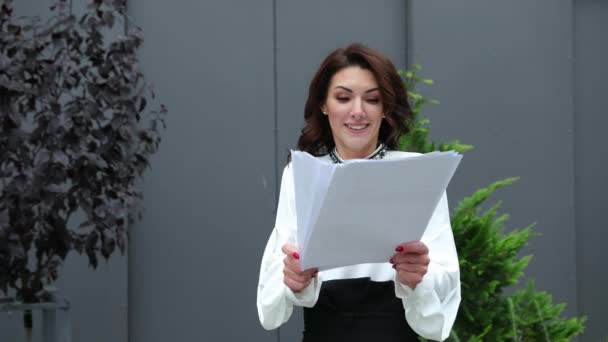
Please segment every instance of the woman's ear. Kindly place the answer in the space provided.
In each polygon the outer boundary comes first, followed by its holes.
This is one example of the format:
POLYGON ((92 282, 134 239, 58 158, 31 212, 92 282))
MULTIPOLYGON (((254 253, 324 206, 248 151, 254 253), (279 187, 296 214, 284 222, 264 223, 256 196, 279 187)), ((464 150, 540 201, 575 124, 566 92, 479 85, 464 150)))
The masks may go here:
POLYGON ((324 106, 321 106, 321 113, 326 116, 328 115, 326 108, 326 105, 322 105, 324 106))

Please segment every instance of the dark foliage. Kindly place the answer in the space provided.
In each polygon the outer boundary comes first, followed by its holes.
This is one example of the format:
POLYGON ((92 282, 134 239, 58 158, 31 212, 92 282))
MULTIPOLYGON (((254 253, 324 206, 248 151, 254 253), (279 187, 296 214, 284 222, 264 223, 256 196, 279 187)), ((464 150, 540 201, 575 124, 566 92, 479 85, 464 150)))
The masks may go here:
POLYGON ((86 255, 91 266, 96 268, 100 257, 107 259, 118 249, 123 253, 126 247, 127 227, 141 217, 141 191, 137 189, 136 182, 149 165, 150 156, 157 151, 161 139, 159 130, 164 124, 166 109, 147 110, 147 103, 155 97, 138 67, 137 52, 143 42, 142 30, 132 25, 126 34, 115 36, 112 29, 117 24, 126 25, 125 0, 95 0, 80 18, 70 14, 65 0, 56 2, 50 9, 52 18, 44 22, 35 18, 15 18, 11 0, 2 0, 0 10, 0 290, 6 294, 14 290, 18 301, 37 302, 44 286, 56 280, 62 264, 70 250, 86 255))

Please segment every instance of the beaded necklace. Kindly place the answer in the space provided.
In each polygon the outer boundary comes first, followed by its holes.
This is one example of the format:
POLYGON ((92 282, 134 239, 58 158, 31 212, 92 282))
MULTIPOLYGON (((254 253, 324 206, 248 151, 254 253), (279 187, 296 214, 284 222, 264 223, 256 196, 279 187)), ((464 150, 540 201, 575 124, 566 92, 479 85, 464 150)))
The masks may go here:
MULTIPOLYGON (((380 143, 380 145, 376 148, 377 149, 364 159, 375 160, 383 159, 388 149, 386 145, 384 143, 380 143)), ((329 155, 333 162, 333 163, 338 164, 344 163, 344 161, 339 155, 335 147, 333 150, 329 152, 329 155)))

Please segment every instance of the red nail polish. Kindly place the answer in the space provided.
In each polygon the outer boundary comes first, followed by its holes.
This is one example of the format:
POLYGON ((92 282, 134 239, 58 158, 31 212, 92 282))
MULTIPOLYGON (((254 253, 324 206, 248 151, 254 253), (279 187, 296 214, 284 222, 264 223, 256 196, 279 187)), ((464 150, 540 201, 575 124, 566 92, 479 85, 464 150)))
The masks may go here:
POLYGON ((389 262, 392 264, 394 264, 394 260, 392 257, 389 262))
POLYGON ((319 271, 315 271, 312 276, 313 278, 317 276, 318 272, 319 271))
POLYGON ((394 264, 393 263, 392 268, 396 269, 396 265, 394 264))
POLYGON ((296 252, 295 251, 292 255, 295 259, 299 259, 300 257, 298 253, 296 252))
POLYGON ((403 252, 404 250, 403 246, 399 246, 395 248, 395 251, 398 252, 403 252))

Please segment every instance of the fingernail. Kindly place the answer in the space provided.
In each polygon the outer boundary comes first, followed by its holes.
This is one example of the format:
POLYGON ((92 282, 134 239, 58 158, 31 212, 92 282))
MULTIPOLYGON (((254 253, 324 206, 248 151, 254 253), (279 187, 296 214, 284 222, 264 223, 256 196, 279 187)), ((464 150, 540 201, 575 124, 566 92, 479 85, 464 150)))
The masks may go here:
POLYGON ((295 259, 299 259, 300 257, 298 253, 296 252, 295 251, 292 255, 295 259))
POLYGON ((394 264, 393 263, 392 268, 396 269, 396 265, 394 264))
POLYGON ((392 257, 390 260, 391 265, 392 264, 394 264, 394 261, 392 257))
POLYGON ((315 271, 312 276, 312 277, 316 277, 318 273, 318 271, 315 271))
POLYGON ((403 246, 399 246, 395 248, 395 251, 398 252, 402 252, 404 250, 403 246))

